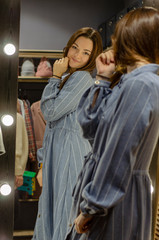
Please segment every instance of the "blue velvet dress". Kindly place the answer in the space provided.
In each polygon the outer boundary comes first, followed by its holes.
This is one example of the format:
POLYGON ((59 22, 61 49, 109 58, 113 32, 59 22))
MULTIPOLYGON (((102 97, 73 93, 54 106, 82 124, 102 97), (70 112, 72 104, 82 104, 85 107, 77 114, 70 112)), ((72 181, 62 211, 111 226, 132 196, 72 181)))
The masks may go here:
POLYGON ((70 212, 72 200, 72 191, 83 163, 85 154, 86 156, 91 148, 89 141, 83 138, 82 131, 77 119, 77 115, 76 110, 82 95, 94 82, 90 74, 85 71, 77 71, 71 75, 61 90, 59 89, 60 81, 59 79, 51 78, 43 93, 41 101, 41 109, 47 124, 42 149, 39 150, 38 155, 43 161, 43 184, 42 193, 39 200, 39 207, 33 239, 40 240, 60 240, 64 239, 68 225, 68 220, 70 212))
POLYGON ((94 86, 87 90, 81 99, 78 110, 78 118, 83 130, 84 137, 88 139, 94 139, 93 149, 85 158, 84 164, 73 193, 73 203, 67 236, 65 240, 151 240, 151 181, 149 175, 149 168, 153 153, 155 147, 159 136, 159 77, 157 73, 159 70, 159 65, 153 64, 149 64, 136 69, 129 73, 122 76, 118 85, 112 89, 109 88, 109 83, 105 81, 96 81, 94 86), (93 216, 90 229, 87 233, 81 234, 77 234, 74 228, 74 220, 79 214, 80 210, 85 214, 93 216), (97 90, 99 93, 95 106, 91 106, 94 95, 97 90))

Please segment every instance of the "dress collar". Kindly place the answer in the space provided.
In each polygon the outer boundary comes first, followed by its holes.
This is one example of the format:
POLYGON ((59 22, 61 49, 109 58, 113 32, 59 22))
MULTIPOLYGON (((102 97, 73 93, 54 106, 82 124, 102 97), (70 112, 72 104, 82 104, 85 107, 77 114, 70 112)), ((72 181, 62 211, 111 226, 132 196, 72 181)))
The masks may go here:
POLYGON ((122 75, 120 82, 122 82, 128 79, 129 78, 134 77, 141 73, 146 72, 151 72, 157 74, 159 74, 159 65, 157 64, 146 64, 146 65, 139 67, 133 70, 129 73, 125 74, 122 75))

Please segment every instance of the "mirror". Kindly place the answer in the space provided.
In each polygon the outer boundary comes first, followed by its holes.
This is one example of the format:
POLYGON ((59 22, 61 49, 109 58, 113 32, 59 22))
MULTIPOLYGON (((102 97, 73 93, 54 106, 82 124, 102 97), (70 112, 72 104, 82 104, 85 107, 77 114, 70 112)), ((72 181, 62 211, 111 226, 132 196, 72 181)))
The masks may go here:
MULTIPOLYGON (((94 1, 87 1, 83 0, 75 3, 73 0, 63 1, 38 0, 30 1, 21 0, 21 7, 19 1, 4 0, 1 4, 1 14, 4 27, 4 34, 8 33, 11 27, 15 29, 17 45, 19 49, 29 51, 36 50, 42 54, 35 57, 40 58, 43 56, 43 50, 48 51, 53 50, 61 52, 71 34, 76 30, 84 26, 91 26, 97 29, 100 24, 118 12, 122 11, 127 6, 134 1, 128 0, 122 0, 118 1, 114 0, 110 2, 104 0, 94 1), (19 23, 19 11, 20 13, 20 35, 18 30, 19 23), (7 11, 8 7, 11 9, 10 16, 7 11), (16 13, 16 21, 11 18, 16 13), (7 23, 9 19, 11 22, 7 23), (5 15, 8 16, 4 18, 5 15)), ((1 53, 1 62, 4 62, 6 72, 5 74, 1 67, 1 83, 2 85, 0 97, 0 114, 4 111, 9 110, 15 118, 16 114, 16 103, 19 92, 19 87, 26 83, 22 81, 17 84, 17 77, 18 55, 14 55, 14 59, 6 60, 4 61, 4 57, 1 53), (10 76, 7 72, 14 74, 10 76)), ((13 161, 15 152, 13 142, 15 143, 15 123, 12 129, 3 127, 2 130, 4 137, 4 144, 10 152, 5 155, 0 157, 1 164, 0 173, 0 181, 8 179, 13 189, 14 187, 14 161, 13 161)), ((11 220, 13 215, 14 204, 13 206, 14 194, 11 194, 11 197, 6 199, 0 197, 0 216, 5 211, 5 215, 10 214, 7 219, 8 222, 3 221, 5 217, 0 219, 0 236, 3 240, 12 239, 12 234, 13 224, 11 220)), ((40 192, 40 188, 38 187, 37 195, 33 197, 27 194, 20 197, 20 208, 18 214, 24 216, 24 211, 33 213, 32 218, 36 219, 37 201, 40 192), (26 205, 26 199, 29 200, 26 205)), ((24 219, 24 218, 15 219, 16 228, 14 238, 15 240, 19 235, 18 230, 24 231, 24 234, 27 239, 31 239, 34 222, 30 222, 24 219), (27 235, 26 230, 32 230, 27 235), (18 220, 21 219, 21 224, 18 220)), ((35 92, 38 87, 40 95, 46 82, 41 83, 41 88, 39 82, 34 84, 26 82, 35 92)), ((31 98, 31 104, 38 99, 31 98)), ((155 168, 152 166, 152 176, 155 168)), ((3 35, 1 30, 1 40, 3 35)), ((36 165, 32 169, 36 170, 36 165)), ((155 159, 157 155, 155 152, 155 159)))
POLYGON ((0 123, 3 139, 5 151, 4 155, 0 155, 0 217, 0 239, 7 240, 12 239, 13 231, 13 220, 14 194, 14 172, 15 150, 15 138, 16 116, 16 109, 17 87, 17 72, 18 60, 19 38, 20 9, 20 1, 5 0, 1 1, 0 16, 1 21, 4 24, 1 24, 0 45, 0 62, 1 60, 0 74, 1 78, 0 83, 0 123), (4 47, 9 43, 13 44, 12 47, 8 49, 10 53, 4 51, 4 47), (16 50, 11 56, 11 50, 13 50, 13 45, 15 46, 16 50), (7 192, 6 189, 11 190, 11 192, 7 192), (2 187, 3 185, 4 192, 2 192, 2 187))
MULTIPOLYGON (((90 26, 97 29, 99 25, 109 17, 113 15, 124 7, 124 1, 115 1, 108 4, 107 1, 102 0, 96 1, 87 1, 83 0, 79 2, 74 2, 73 0, 65 1, 57 1, 45 0, 47 1, 39 0, 29 1, 21 0, 21 10, 20 33, 20 41, 19 48, 20 48, 19 59, 18 95, 19 99, 28 99, 31 106, 39 100, 43 89, 47 81, 46 79, 40 82, 36 79, 36 83, 33 79, 27 79, 20 76, 22 70, 21 68, 24 58, 28 57, 32 58, 36 70, 41 57, 47 56, 52 64, 55 59, 60 57, 63 48, 74 31, 84 26, 90 26), (51 51, 56 51, 57 55, 51 51)), ((36 190, 33 195, 29 195, 24 192, 21 192, 19 197, 17 197, 16 203, 16 209, 20 210, 15 212, 14 231, 14 236, 18 236, 18 234, 22 234, 19 230, 23 231, 24 235, 27 230, 28 238, 32 234, 35 222, 37 209, 38 199, 41 190, 36 181, 36 190), (24 215, 29 218, 26 222, 21 216, 24 215)), ((37 172, 37 164, 29 159, 27 165, 27 169, 31 171, 37 172)))

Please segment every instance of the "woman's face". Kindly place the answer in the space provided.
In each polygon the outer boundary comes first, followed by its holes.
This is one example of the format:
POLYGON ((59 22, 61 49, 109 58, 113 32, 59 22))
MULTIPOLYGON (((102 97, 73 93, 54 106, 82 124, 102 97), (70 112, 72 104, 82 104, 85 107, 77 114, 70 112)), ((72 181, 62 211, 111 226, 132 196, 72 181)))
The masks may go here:
POLYGON ((69 59, 69 67, 71 67, 73 69, 77 69, 82 67, 86 65, 90 57, 91 53, 93 49, 93 41, 88 38, 82 36, 78 38, 77 38, 75 42, 73 43, 68 52, 67 56, 69 59))

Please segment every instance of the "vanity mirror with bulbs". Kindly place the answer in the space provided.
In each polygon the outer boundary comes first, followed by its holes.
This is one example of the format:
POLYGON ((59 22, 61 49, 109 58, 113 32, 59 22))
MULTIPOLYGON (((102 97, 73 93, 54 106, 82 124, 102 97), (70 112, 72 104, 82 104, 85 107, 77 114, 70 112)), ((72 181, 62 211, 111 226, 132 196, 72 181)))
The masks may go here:
POLYGON ((14 174, 15 152, 15 143, 16 121, 17 90, 17 74, 19 43, 20 14, 20 0, 13 1, 9 0, 10 1, 5 0, 1 1, 0 16, 1 23, 0 30, 0 69, 0 111, 1 143, 4 148, 0 158, 0 223, 0 239, 8 240, 13 238, 13 220, 14 198, 14 174))
MULTIPOLYGON (((108 3, 106 0, 92 1, 80 1, 76 3, 72 0, 59 2, 60 1, 42 0, 27 1, 23 0, 0 0, 1 7, 0 10, 1 28, 0 41, 0 107, 0 240, 31 239, 33 233, 34 223, 29 220, 36 217, 39 193, 27 196, 20 200, 19 218, 16 223, 16 230, 14 229, 15 187, 15 158, 16 126, 17 98, 29 97, 31 105, 34 101, 40 100, 41 94, 45 85, 47 84, 48 78, 28 77, 20 76, 22 61, 25 57, 32 58, 35 62, 36 69, 43 55, 48 58, 52 65, 56 58, 62 57, 62 51, 70 35, 76 30, 84 26, 91 26, 99 30, 102 36, 104 48, 108 47, 110 43, 110 38, 116 19, 121 17, 127 11, 139 6, 146 1, 136 0, 122 0, 118 1, 114 0, 108 3), (21 223, 26 224, 23 226, 17 225, 21 223), (26 212, 22 211, 25 207, 26 212)), ((157 216, 158 202, 158 186, 159 182, 158 177, 158 146, 157 144, 154 154, 150 170, 154 191, 152 194, 153 198, 153 219, 152 223, 153 227, 152 240, 156 240, 159 233, 156 229, 157 216), (154 239, 154 231, 156 235, 154 239)), ((148 1, 150 6, 157 1, 148 1)), ((36 171, 34 164, 31 170, 36 171)))

